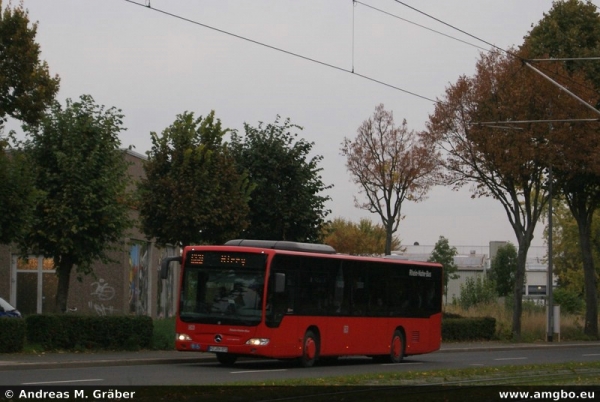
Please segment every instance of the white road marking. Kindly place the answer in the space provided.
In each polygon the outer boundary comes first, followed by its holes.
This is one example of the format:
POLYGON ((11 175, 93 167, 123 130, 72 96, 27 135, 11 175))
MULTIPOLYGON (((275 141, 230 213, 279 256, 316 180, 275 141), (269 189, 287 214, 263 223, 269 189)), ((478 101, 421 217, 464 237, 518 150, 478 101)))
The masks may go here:
POLYGON ((274 369, 272 370, 255 370, 239 371, 231 372, 231 374, 236 374, 255 373, 272 372, 276 372, 287 371, 287 369, 274 369))
POLYGON ((424 364, 421 362, 404 362, 400 363, 388 363, 380 364, 384 366, 388 366, 403 365, 401 366, 410 365, 419 365, 424 364))
POLYGON ((526 357, 515 357, 513 358, 501 358, 493 359, 497 361, 512 360, 523 360, 528 358, 526 357))
POLYGON ((71 380, 55 381, 37 382, 33 382, 23 383, 20 385, 30 385, 51 384, 67 383, 86 382, 90 382, 105 381, 102 379, 83 379, 79 380, 71 380))
POLYGON ((600 356, 600 354, 583 354, 582 356, 586 357, 599 356, 600 356))

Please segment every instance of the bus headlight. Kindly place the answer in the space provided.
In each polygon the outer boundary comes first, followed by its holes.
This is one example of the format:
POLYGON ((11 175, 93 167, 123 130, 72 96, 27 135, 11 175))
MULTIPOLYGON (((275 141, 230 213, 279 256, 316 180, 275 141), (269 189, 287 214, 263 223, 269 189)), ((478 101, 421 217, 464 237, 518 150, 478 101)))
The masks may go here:
POLYGON ((268 344, 269 343, 269 339, 263 338, 250 338, 246 343, 247 345, 260 346, 264 346, 268 344))
POLYGON ((176 334, 176 340, 181 341, 191 341, 192 339, 189 335, 181 333, 182 334, 176 334))

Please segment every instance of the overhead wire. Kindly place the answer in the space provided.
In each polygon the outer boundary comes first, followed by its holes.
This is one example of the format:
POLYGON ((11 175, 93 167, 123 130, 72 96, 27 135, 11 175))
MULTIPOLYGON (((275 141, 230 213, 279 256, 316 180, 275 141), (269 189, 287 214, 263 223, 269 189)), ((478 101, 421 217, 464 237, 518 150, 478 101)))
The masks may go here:
POLYGON ((479 49, 484 51, 488 51, 488 49, 479 46, 444 33, 425 26, 406 19, 394 14, 378 8, 362 2, 357 0, 354 0, 354 2, 371 9, 394 18, 410 24, 421 28, 440 35, 444 36, 448 38, 462 43, 479 49))
MULTIPOLYGON (((399 91, 437 104, 442 102, 419 94, 360 73, 355 72, 354 61, 354 11, 353 9, 352 34, 352 64, 351 69, 345 68, 293 52, 262 42, 190 19, 167 11, 152 7, 149 0, 145 5, 132 0, 124 0, 132 4, 145 7, 165 15, 224 34, 239 39, 276 51, 311 62, 340 71, 354 75, 361 78, 399 91)), ((486 44, 492 48, 507 54, 520 60, 525 64, 529 61, 515 53, 502 48, 470 33, 418 9, 400 0, 394 0, 395 2, 468 36, 476 40, 486 44)), ((356 3, 379 12, 451 39, 485 51, 489 50, 468 42, 435 30, 385 11, 362 2, 358 0, 352 0, 354 8, 356 3)), ((577 85, 589 89, 589 88, 573 80, 569 77, 565 77, 559 74, 558 76, 567 79, 577 85)), ((548 71, 541 67, 538 69, 548 71)))
POLYGON ((416 97, 435 103, 439 103, 439 101, 382 81, 365 75, 356 73, 353 68, 351 70, 325 62, 293 52, 271 45, 237 34, 202 23, 173 13, 150 6, 150 4, 142 4, 132 0, 125 0, 126 2, 149 9, 162 14, 174 18, 199 26, 245 41, 276 51, 330 68, 357 76, 361 78, 416 97))
MULTIPOLYGON (((438 18, 416 8, 400 0, 392 0, 414 11, 438 22, 452 29, 462 33, 487 45, 510 56, 514 57, 521 61, 524 65, 535 71, 537 70, 528 62, 533 61, 526 59, 513 52, 509 51, 461 29, 438 18)), ((572 77, 561 74, 554 74, 557 76, 567 80, 573 84, 581 88, 590 90, 591 88, 572 79, 572 77)), ((549 70, 538 65, 537 74, 546 75, 540 72, 542 71, 552 74, 549 70)), ((583 102, 588 108, 591 105, 584 101, 583 102)), ((581 101, 582 100, 575 95, 571 95, 581 101)), ((592 107, 596 113, 600 113, 599 111, 592 107)), ((565 89, 560 86, 557 87, 564 91, 565 89)), ((543 60, 535 60, 539 62, 543 60)))

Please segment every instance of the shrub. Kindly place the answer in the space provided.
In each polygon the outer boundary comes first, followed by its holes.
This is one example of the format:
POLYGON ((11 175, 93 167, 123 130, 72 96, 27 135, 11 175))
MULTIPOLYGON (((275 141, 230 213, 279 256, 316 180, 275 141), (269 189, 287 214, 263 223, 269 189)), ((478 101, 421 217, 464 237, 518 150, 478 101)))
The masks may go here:
POLYGON ((0 318, 0 353, 13 353, 22 351, 25 344, 25 331, 26 325, 25 320, 17 318, 0 318))
POLYGON ((476 278, 466 278, 465 283, 460 285, 460 295, 457 302, 460 307, 466 310, 475 305, 489 303, 494 301, 497 299, 497 295, 494 282, 484 277, 478 277, 476 278))
POLYGON ((583 312, 585 306, 583 298, 578 294, 574 291, 563 288, 558 288, 553 290, 553 301, 554 305, 561 305, 561 311, 566 313, 573 314, 578 314, 583 312))
POLYGON ((152 347, 153 323, 151 317, 141 316, 102 316, 62 315, 35 315, 27 317, 27 342, 40 344, 45 350, 60 349, 93 349, 136 350, 142 348, 148 348, 152 347))
POLYGON ((496 329, 496 320, 491 317, 484 317, 482 318, 454 318, 444 319, 442 323, 442 339, 445 341, 461 341, 484 340, 489 340, 494 337, 496 329))
POLYGON ((175 318, 170 318, 168 319, 159 319, 154 321, 154 326, 153 343, 152 348, 156 350, 175 350, 175 318))

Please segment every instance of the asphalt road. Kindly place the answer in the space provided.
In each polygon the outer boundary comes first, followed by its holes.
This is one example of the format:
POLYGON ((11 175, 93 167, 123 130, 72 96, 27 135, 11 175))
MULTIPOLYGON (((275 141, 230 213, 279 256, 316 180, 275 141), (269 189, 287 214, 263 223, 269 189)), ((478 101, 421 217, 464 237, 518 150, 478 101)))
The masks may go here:
POLYGON ((415 370, 424 371, 442 369, 570 362, 587 362, 600 360, 600 342, 578 344, 507 345, 454 345, 432 354, 408 357, 401 364, 379 364, 366 357, 343 358, 332 364, 322 364, 308 369, 299 367, 292 362, 269 360, 240 360, 232 367, 223 367, 209 355, 195 356, 191 354, 174 352, 119 353, 87 355, 61 354, 38 356, 28 356, 18 355, 0 356, 0 386, 124 386, 233 384, 241 382, 267 382, 275 380, 342 376, 378 372, 407 371, 415 370))

